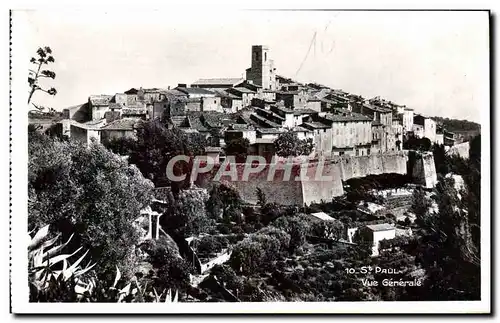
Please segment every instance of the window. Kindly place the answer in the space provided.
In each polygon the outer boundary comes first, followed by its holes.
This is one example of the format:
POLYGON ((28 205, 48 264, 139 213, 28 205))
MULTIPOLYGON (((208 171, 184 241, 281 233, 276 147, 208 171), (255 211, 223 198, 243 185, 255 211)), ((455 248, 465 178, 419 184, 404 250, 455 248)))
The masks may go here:
POLYGON ((267 61, 267 52, 265 52, 264 55, 264 61, 267 61))
POLYGON ((218 101, 214 100, 214 104, 218 103, 216 102, 218 101))
POLYGON ((356 156, 359 156, 359 151, 360 150, 356 149, 356 156))
POLYGON ((367 155, 371 155, 370 154, 371 151, 369 147, 367 150, 367 155))

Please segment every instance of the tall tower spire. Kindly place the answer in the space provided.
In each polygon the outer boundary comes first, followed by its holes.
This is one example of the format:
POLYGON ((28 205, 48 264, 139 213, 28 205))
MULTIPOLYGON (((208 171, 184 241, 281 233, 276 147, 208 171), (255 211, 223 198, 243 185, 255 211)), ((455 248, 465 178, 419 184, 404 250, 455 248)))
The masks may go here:
POLYGON ((246 79, 257 85, 261 85, 263 89, 271 90, 275 90, 275 74, 274 61, 270 59, 269 54, 269 48, 264 45, 252 45, 251 62, 251 67, 246 70, 246 79))

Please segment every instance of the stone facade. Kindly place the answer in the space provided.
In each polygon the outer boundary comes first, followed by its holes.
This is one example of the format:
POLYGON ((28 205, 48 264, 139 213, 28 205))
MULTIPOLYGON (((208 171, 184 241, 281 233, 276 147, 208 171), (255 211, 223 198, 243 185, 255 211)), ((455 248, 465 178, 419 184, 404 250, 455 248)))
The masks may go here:
POLYGON ((259 45, 252 46, 251 67, 246 70, 246 80, 250 81, 266 90, 276 90, 276 78, 274 65, 274 61, 270 59, 269 54, 269 49, 267 46, 259 45))
MULTIPOLYGON (((348 156, 332 158, 325 160, 323 168, 318 167, 318 161, 310 161, 305 172, 309 180, 295 179, 300 173, 300 167, 298 163, 292 167, 291 176, 285 177, 285 170, 281 164, 267 164, 263 170, 255 174, 250 174, 247 181, 242 181, 245 164, 237 164, 231 167, 236 167, 238 176, 235 181, 229 176, 221 176, 220 182, 226 183, 236 188, 244 200, 249 203, 257 203, 256 189, 260 188, 266 195, 269 201, 285 205, 301 205, 329 201, 336 196, 340 196, 344 194, 342 182, 355 177, 363 177, 376 174, 390 173, 407 174, 407 155, 405 151, 386 155, 376 155, 353 157, 348 156), (277 167, 272 179, 268 180, 269 172, 271 167, 277 167), (330 180, 324 181, 315 178, 317 173, 325 177, 330 176, 330 180)), ((211 173, 200 174, 195 181, 198 186, 205 187, 212 181, 220 165, 216 165, 211 173)))
POLYGON ((427 188, 433 188, 437 183, 437 175, 435 167, 434 159, 432 153, 427 153, 423 154, 415 154, 416 156, 413 166, 412 173, 415 183, 419 184, 427 188))

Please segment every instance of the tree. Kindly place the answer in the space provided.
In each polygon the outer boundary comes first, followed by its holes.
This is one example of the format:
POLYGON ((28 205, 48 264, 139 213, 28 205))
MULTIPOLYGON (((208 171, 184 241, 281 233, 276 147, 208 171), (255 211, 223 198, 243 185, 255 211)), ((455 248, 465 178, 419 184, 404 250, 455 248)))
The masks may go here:
POLYGON ((177 162, 174 166, 173 172, 177 175, 186 174, 185 180, 181 182, 172 182, 167 178, 166 173, 168 162, 174 157, 180 155, 184 155, 192 157, 203 154, 206 143, 205 137, 200 134, 188 134, 177 128, 169 129, 157 119, 143 123, 137 131, 137 141, 130 154, 129 161, 137 166, 145 177, 151 180, 157 186, 171 186, 176 193, 181 189, 190 187, 190 180, 191 164, 181 161, 177 162))
POLYGON ((269 270, 273 268, 275 262, 281 254, 281 251, 286 250, 290 241, 289 235, 284 231, 274 228, 266 228, 256 233, 250 234, 241 241, 236 244, 231 255, 230 262, 233 269, 247 275, 254 275, 265 270, 269 270))
POLYGON ((313 234, 317 236, 334 240, 339 241, 343 236, 344 228, 344 224, 340 221, 326 221, 322 220, 320 221, 315 221, 312 223, 311 230, 313 234))
POLYGON ((412 202, 411 209, 416 216, 415 223, 419 225, 423 225, 426 223, 430 207, 432 206, 431 201, 427 197, 425 191, 421 188, 416 188, 413 192, 412 202))
POLYGON ((436 201, 438 205, 439 212, 428 217, 422 239, 419 244, 417 255, 418 260, 426 270, 428 276, 422 289, 422 293, 425 293, 425 299, 434 300, 476 300, 480 298, 480 258, 471 234, 470 224, 466 212, 466 207, 454 187, 453 179, 447 178, 438 183, 436 187, 436 201))
POLYGON ((279 135, 275 142, 274 142, 276 150, 276 155, 283 157, 295 156, 308 155, 313 151, 314 146, 313 142, 311 138, 300 140, 295 132, 288 131, 279 135))
POLYGON ((302 215, 296 216, 282 216, 273 222, 273 225, 278 228, 281 229, 290 235, 290 244, 289 251, 293 253, 305 243, 307 234, 309 233, 310 225, 309 221, 307 220, 306 216, 302 215))
MULTIPOLYGON (((47 46, 38 48, 37 52, 38 58, 32 57, 29 62, 34 65, 34 69, 30 69, 29 72, 28 81, 30 89, 28 100, 28 104, 30 103, 33 95, 36 91, 42 91, 50 95, 55 95, 58 93, 54 87, 47 89, 42 88, 39 82, 39 78, 48 78, 55 79, 56 75, 55 72, 46 69, 42 70, 43 66, 55 62, 54 57, 51 55, 52 51, 50 47, 47 46)), ((34 105, 37 109, 41 109, 38 106, 34 105)))
POLYGON ((211 217, 217 220, 223 219, 227 222, 234 221, 241 221, 242 207, 243 202, 240 196, 238 191, 233 187, 223 184, 214 184, 210 192, 210 196, 207 202, 207 211, 211 217))
POLYGON ((103 142, 103 145, 110 150, 116 154, 121 155, 127 156, 131 154, 136 148, 137 141, 133 138, 125 137, 121 137, 119 138, 114 138, 103 142))
POLYGON ((449 171, 449 159, 446 153, 443 145, 434 144, 432 148, 435 165, 436 171, 439 174, 445 175, 450 172, 449 171))
POLYGON ((265 194, 262 190, 261 188, 257 188, 256 191, 258 201, 257 204, 258 205, 262 208, 263 207, 267 204, 267 198, 265 194))
POLYGON ((205 204, 208 199, 208 194, 203 189, 187 189, 185 190, 181 190, 178 195, 169 201, 170 205, 168 209, 160 219, 160 223, 166 231, 176 237, 187 237, 210 231, 215 225, 213 219, 209 218, 206 213, 205 204))
POLYGON ((29 132, 28 197, 28 223, 30 229, 51 225, 56 232, 63 232, 63 240, 76 233, 71 243, 89 250, 91 258, 98 263, 95 269, 101 277, 106 274, 108 279, 112 279, 117 265, 122 268, 126 275, 130 274, 134 247, 138 238, 138 233, 133 224, 143 208, 149 204, 152 198, 152 183, 144 178, 136 168, 98 144, 92 144, 89 149, 73 142, 66 142, 34 132, 29 132))
POLYGON ((211 275, 216 276, 219 281, 223 283, 224 287, 232 291, 237 294, 241 293, 243 289, 243 279, 237 275, 235 271, 228 265, 223 264, 221 265, 217 265, 213 267, 211 271, 211 275))
POLYGON ((231 156, 235 156, 236 162, 240 163, 245 162, 247 157, 248 151, 250 144, 248 139, 246 138, 238 138, 232 140, 228 142, 225 149, 226 155, 231 156))

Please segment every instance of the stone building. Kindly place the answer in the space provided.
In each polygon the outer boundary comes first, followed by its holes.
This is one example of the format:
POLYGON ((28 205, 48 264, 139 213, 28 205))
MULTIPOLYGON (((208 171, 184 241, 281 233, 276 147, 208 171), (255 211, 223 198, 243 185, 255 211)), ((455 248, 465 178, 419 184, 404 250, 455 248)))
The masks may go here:
POLYGON ((244 81, 244 79, 242 78, 211 78, 207 79, 200 79, 193 83, 191 85, 192 88, 201 88, 213 91, 218 90, 224 90, 228 88, 234 87, 244 81))
POLYGON ((371 126, 372 122, 370 118, 357 113, 350 112, 346 110, 335 114, 328 113, 322 117, 318 117, 319 122, 329 125, 331 129, 332 143, 331 151, 333 155, 348 155, 361 156, 370 154, 372 137, 372 130, 371 126))
POLYGON ((269 47, 262 45, 252 45, 251 60, 251 67, 246 70, 246 80, 250 81, 266 90, 276 90, 276 70, 274 67, 274 61, 270 59, 269 51, 269 47))
MULTIPOLYGON (((436 142, 436 134, 437 126, 435 121, 429 117, 424 116, 419 114, 415 114, 414 117, 414 125, 417 125, 417 127, 419 131, 423 136, 424 137, 428 138, 432 143, 436 142)), ((418 138, 417 132, 416 131, 415 134, 418 138)), ((414 129, 415 131, 415 126, 414 129)))

